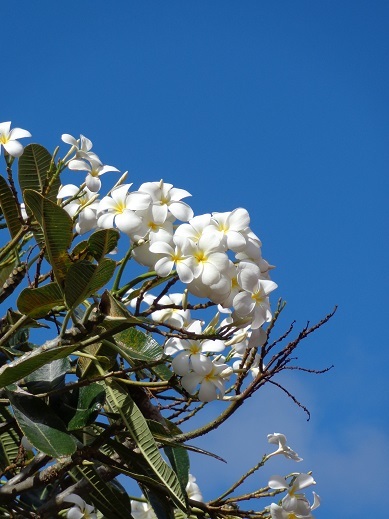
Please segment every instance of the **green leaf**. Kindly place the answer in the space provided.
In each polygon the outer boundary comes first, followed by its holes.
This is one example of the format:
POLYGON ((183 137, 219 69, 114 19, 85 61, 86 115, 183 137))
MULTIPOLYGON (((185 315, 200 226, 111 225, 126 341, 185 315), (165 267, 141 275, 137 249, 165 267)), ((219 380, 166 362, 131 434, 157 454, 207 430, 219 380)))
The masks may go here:
MULTIPOLYGON (((71 261, 68 252, 73 236, 73 223, 72 219, 65 210, 53 202, 36 191, 30 190, 24 190, 24 196, 25 202, 29 207, 43 232, 45 250, 48 260, 52 267, 56 281, 62 286, 67 270, 71 266, 71 261)), ((44 246, 41 242, 39 246, 44 246)))
MULTIPOLYGON (((115 334, 115 340, 119 347, 123 349, 123 353, 125 358, 129 357, 131 359, 145 361, 156 361, 164 358, 164 349, 150 336, 132 327, 124 331, 115 334)), ((100 303, 100 309, 102 313, 110 317, 118 317, 134 319, 132 315, 123 304, 116 300, 109 291, 105 291, 102 296, 100 303)), ((170 380, 173 375, 172 371, 167 368, 166 364, 162 363, 163 364, 149 368, 162 380, 170 380)), ((115 322, 104 321, 103 326, 108 327, 115 322)))
MULTIPOLYGON (((18 174, 19 182, 22 192, 27 189, 32 189, 42 193, 49 180, 51 179, 52 173, 50 169, 52 158, 50 153, 42 146, 38 144, 29 144, 24 149, 23 155, 19 158, 18 165, 18 174)), ((60 187, 60 181, 59 176, 53 183, 47 197, 54 202, 56 202, 56 196, 60 187)))
MULTIPOLYGON (((114 336, 116 342, 122 349, 125 355, 137 360, 148 361, 155 361, 164 358, 164 352, 162 347, 158 343, 158 342, 149 335, 132 327, 119 333, 114 336)), ((157 375, 162 380, 170 380, 173 376, 173 372, 163 363, 159 365, 148 368, 157 375)))
POLYGON ((114 229, 101 229, 96 231, 89 237, 88 242, 89 250, 90 252, 96 260, 98 262, 107 254, 116 248, 120 235, 118 231, 114 229))
MULTIPOLYGON (((190 464, 188 453, 184 446, 177 446, 173 447, 165 444, 164 449, 173 469, 177 475, 183 491, 184 492, 188 483, 190 464)), ((183 433, 174 423, 166 422, 171 432, 171 436, 161 423, 151 420, 147 420, 152 433, 158 433, 162 438, 165 437, 169 440, 172 435, 183 433)))
POLYGON ((94 467, 82 466, 78 466, 71 470, 71 476, 77 481, 83 479, 87 480, 91 489, 90 495, 92 499, 93 503, 104 516, 107 519, 133 519, 131 513, 131 502, 127 494, 125 494, 119 491, 113 486, 103 480, 94 467))
POLYGON ((60 407, 61 416, 67 425, 68 431, 82 428, 94 421, 105 400, 105 390, 100 384, 94 383, 88 386, 75 389, 62 400, 60 407))
POLYGON ((105 258, 97 265, 93 264, 86 260, 81 260, 76 262, 71 265, 66 275, 65 282, 65 298, 67 306, 71 309, 77 306, 109 282, 116 268, 116 262, 110 259, 105 258))
POLYGON ((36 394, 51 391, 63 386, 66 374, 70 368, 70 363, 67 357, 55 360, 54 360, 37 369, 25 378, 25 384, 29 392, 36 394))
POLYGON ((13 409, 14 415, 22 432, 36 449, 56 458, 69 455, 75 452, 76 448, 76 442, 66 430, 65 426, 61 419, 54 413, 52 409, 39 398, 24 392, 7 390, 7 394, 13 409))
POLYGON ((12 238, 16 236, 20 230, 22 225, 19 216, 18 207, 16 201, 13 196, 11 189, 4 177, 0 174, 0 206, 2 211, 4 215, 7 226, 12 238))
POLYGON ((20 312, 32 318, 41 318, 46 316, 55 307, 64 305, 63 295, 58 283, 52 282, 41 287, 35 288, 25 288, 20 294, 17 300, 17 305, 20 312))
POLYGON ((180 509, 186 510, 186 502, 177 477, 173 470, 167 464, 163 459, 161 455, 144 417, 139 409, 126 390, 117 382, 111 380, 110 384, 105 384, 107 397, 107 401, 113 412, 119 412, 128 433, 134 441, 149 466, 160 482, 163 484, 171 498, 180 509))
POLYGON ((0 470, 4 471, 6 467, 7 467, 13 463, 17 456, 20 443, 19 435, 16 429, 17 425, 12 415, 6 407, 0 406, 0 422, 2 425, 10 422, 14 423, 4 432, 0 433, 0 470))
POLYGON ((145 487, 146 486, 142 485, 141 486, 147 499, 150 503, 158 519, 175 519, 174 512, 175 508, 172 502, 167 495, 159 491, 145 487))
POLYGON ((17 360, 15 360, 7 364, 0 369, 0 389, 8 385, 18 381, 24 378, 42 366, 54 360, 66 357, 79 347, 79 344, 65 345, 58 346, 58 338, 51 341, 47 341, 44 345, 25 354, 17 360))

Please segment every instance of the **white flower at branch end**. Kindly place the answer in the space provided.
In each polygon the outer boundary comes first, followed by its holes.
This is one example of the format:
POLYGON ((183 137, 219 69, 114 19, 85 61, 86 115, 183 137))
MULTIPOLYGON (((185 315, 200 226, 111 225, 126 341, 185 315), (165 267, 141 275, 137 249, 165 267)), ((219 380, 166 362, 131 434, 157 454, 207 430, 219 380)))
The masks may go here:
POLYGON ((84 157, 81 159, 74 159, 69 162, 68 167, 71 170, 82 171, 86 171, 87 173, 85 180, 86 185, 90 191, 95 193, 99 191, 101 187, 101 182, 99 177, 105 173, 110 171, 119 172, 119 171, 116 167, 105 165, 96 157, 92 157, 88 156, 88 158, 84 157))
POLYGON ((270 304, 268 296, 271 292, 277 288, 277 284, 272 281, 261 279, 260 268, 253 264, 246 264, 246 268, 243 269, 238 273, 238 281, 243 290, 234 297, 233 304, 236 316, 240 318, 250 315, 252 318, 252 329, 260 328, 265 322, 269 322, 271 318, 270 304))
POLYGON ((23 145, 19 143, 17 139, 28 137, 31 137, 31 133, 23 129, 19 128, 10 129, 11 125, 11 121, 0 123, 0 153, 1 151, 1 145, 9 155, 13 157, 20 157, 23 153, 24 149, 23 145))
POLYGON ((129 193, 128 191, 132 184, 123 184, 113 189, 110 196, 104 197, 100 202, 98 209, 98 226, 104 228, 112 228, 116 225, 119 230, 128 235, 135 233, 142 226, 142 218, 135 213, 136 210, 143 210, 150 206, 151 200, 149 195, 139 192, 135 192, 129 193))
POLYGON ((197 386, 200 385, 198 396, 200 401, 207 402, 214 400, 218 398, 223 398, 225 393, 225 381, 229 379, 233 372, 231 367, 224 363, 225 358, 221 356, 220 358, 211 361, 209 357, 205 357, 209 361, 208 366, 209 369, 204 371, 200 374, 193 371, 183 376, 181 380, 182 386, 192 395, 195 391, 197 386))
POLYGON ((162 180, 158 182, 149 182, 143 183, 138 190, 147 193, 152 197, 152 210, 154 219, 156 222, 163 223, 166 219, 169 212, 176 218, 182 221, 189 221, 193 216, 193 211, 187 203, 181 201, 181 199, 192 195, 187 191, 182 189, 176 188, 162 180))
POLYGON ((299 455, 286 444, 287 441, 286 436, 280 433, 274 433, 272 434, 268 434, 267 437, 269 443, 278 445, 278 449, 265 457, 268 459, 273 456, 280 454, 284 455, 287 458, 298 462, 302 461, 302 458, 298 456, 299 455))
POLYGON ((199 487, 196 482, 196 478, 191 474, 189 474, 189 477, 188 482, 186 487, 186 491, 189 499, 192 499, 196 501, 203 502, 203 497, 199 487))
POLYGON ((70 494, 62 500, 65 502, 74 503, 72 504, 76 505, 69 509, 67 513, 67 519, 97 519, 97 515, 94 510, 94 506, 88 504, 79 496, 75 494, 70 494))
POLYGON ((277 505, 271 505, 273 508, 272 518, 279 519, 294 517, 308 519, 312 518, 311 511, 319 506, 320 502, 320 499, 318 495, 314 493, 314 502, 311 506, 304 494, 298 492, 316 483, 314 479, 311 475, 303 473, 297 473, 291 483, 290 485, 283 476, 272 476, 268 484, 270 488, 277 490, 283 489, 287 490, 287 495, 281 500, 281 508, 277 505), (286 513, 286 515, 281 514, 286 513))
POLYGON ((74 184, 67 184, 69 185, 62 186, 57 195, 57 198, 62 199, 68 197, 75 198, 68 203, 64 204, 65 211, 73 218, 78 212, 78 221, 75 229, 78 234, 84 234, 97 226, 97 218, 96 214, 99 203, 97 200, 97 194, 92 192, 86 187, 82 190, 74 184))

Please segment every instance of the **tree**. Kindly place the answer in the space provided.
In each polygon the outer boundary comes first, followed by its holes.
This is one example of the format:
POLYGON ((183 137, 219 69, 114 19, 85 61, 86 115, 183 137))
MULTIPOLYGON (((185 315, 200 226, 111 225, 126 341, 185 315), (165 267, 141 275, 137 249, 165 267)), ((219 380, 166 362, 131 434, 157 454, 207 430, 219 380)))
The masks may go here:
POLYGON ((190 193, 164 182, 145 182, 135 192, 125 183, 126 172, 100 201, 101 175, 118 169, 103 164, 86 137, 75 138, 64 133, 62 140, 71 147, 61 160, 58 146, 52 155, 42 145, 30 144, 24 148, 17 139, 31 136, 29 132, 0 123, 0 143, 4 149, 5 174, 0 176, 0 199, 2 226, 7 243, 0 249, 1 302, 7 306, 0 326, 0 420, 0 466, 3 484, 0 490, 1 517, 29 518, 82 517, 130 518, 237 517, 310 518, 319 501, 315 493, 313 504, 299 491, 314 483, 313 475, 293 473, 288 479, 275 475, 268 484, 250 493, 239 493, 240 485, 277 453, 297 462, 301 459, 288 445, 282 433, 269 434, 268 441, 278 448, 264 457, 219 496, 206 503, 190 470, 189 455, 192 450, 206 456, 217 456, 194 446, 192 440, 217 428, 265 384, 275 384, 303 407, 276 379, 282 370, 303 368, 291 365, 298 344, 330 319, 334 311, 312 327, 308 325, 292 339, 293 325, 275 340, 274 327, 286 304, 280 300, 272 316, 268 295, 278 287, 270 278, 271 266, 261 256, 261 242, 250 228, 250 216, 245 209, 196 216, 184 200, 190 193), (184 434, 179 426, 217 399, 225 401, 225 408, 216 420, 184 434), (121 474, 137 482, 143 494, 140 498, 132 497, 116 478, 121 474), (72 171, 87 172, 83 185, 61 185, 61 180, 72 171), (277 496, 278 503, 264 508, 259 498, 277 496))

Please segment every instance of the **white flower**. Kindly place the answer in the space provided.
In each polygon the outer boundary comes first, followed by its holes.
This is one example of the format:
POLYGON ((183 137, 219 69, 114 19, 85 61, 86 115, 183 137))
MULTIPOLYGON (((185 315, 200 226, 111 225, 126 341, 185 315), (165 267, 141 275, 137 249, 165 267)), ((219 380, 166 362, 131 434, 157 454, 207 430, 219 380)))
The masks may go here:
POLYGON ((250 222, 249 212, 242 208, 237 208, 231 212, 219 213, 212 213, 212 223, 221 240, 225 242, 227 248, 236 252, 242 251, 245 249, 247 240, 243 233, 243 232, 248 226, 250 222))
POLYGON ((269 443, 278 445, 278 449, 266 457, 269 458, 275 455, 279 454, 283 454, 287 458, 298 462, 302 460, 295 451, 292 450, 286 443, 287 441, 285 435, 278 433, 268 434, 267 437, 269 443))
MULTIPOLYGON (((173 370, 179 375, 186 375, 192 370, 199 374, 207 374, 211 372, 213 368, 212 362, 210 357, 203 354, 208 353, 221 353, 225 348, 223 340, 213 340, 207 339, 203 340, 189 339, 169 338, 165 345, 165 353, 168 355, 173 355, 178 352, 172 363, 173 370)), ((200 335, 202 331, 200 321, 195 321, 186 329, 190 332, 200 335)))
POLYGON ((311 511, 317 508, 320 504, 320 497, 313 491, 314 500, 312 506, 308 501, 304 495, 299 495, 297 505, 293 513, 280 506, 274 503, 273 502, 270 506, 271 519, 314 519, 314 517, 311 513, 311 511))
POLYGON ((75 504, 75 506, 69 509, 67 513, 67 519, 97 519, 97 515, 94 510, 94 506, 88 504, 79 496, 75 494, 70 494, 62 500, 65 502, 69 502, 75 504))
MULTIPOLYGON (((292 481, 290 485, 283 476, 272 476, 268 484, 270 488, 278 490, 281 489, 285 489, 288 491, 287 495, 283 498, 281 504, 282 510, 290 514, 285 517, 289 518, 294 516, 297 518, 311 518, 311 510, 318 507, 320 503, 319 497, 314 492, 314 502, 311 507, 304 494, 297 493, 301 490, 316 483, 314 479, 311 475, 303 473, 299 473, 292 481)), ((283 515, 272 515, 272 517, 283 518, 283 515)), ((280 513, 279 509, 275 509, 275 511, 280 513)))
POLYGON ((190 193, 182 189, 174 188, 172 184, 166 183, 165 184, 162 179, 160 182, 151 182, 143 183, 138 190, 147 193, 152 197, 152 208, 154 220, 156 222, 163 223, 166 219, 169 212, 176 218, 182 221, 186 221, 193 217, 193 212, 189 205, 181 201, 181 199, 190 196, 190 193))
MULTIPOLYGON (((161 322, 166 323, 179 328, 183 327, 190 319, 190 311, 177 308, 164 308, 156 311, 151 314, 152 319, 156 322, 161 322)), ((162 306, 169 305, 182 306, 183 298, 183 293, 173 293, 175 294, 166 295, 162 296, 159 300, 157 304, 162 306)))
POLYGON ((62 208, 73 218, 78 212, 78 221, 75 229, 78 234, 83 234, 96 227, 97 225, 97 209, 99 205, 97 201, 92 201, 93 198, 97 198, 97 194, 92 192, 86 187, 82 190, 74 184, 69 184, 61 187, 57 195, 57 198, 61 199, 69 197, 74 198, 62 208))
POLYGON ((209 372, 205 371, 201 374, 195 372, 195 371, 188 373, 182 377, 181 382, 182 386, 192 395, 195 391, 196 387, 200 384, 200 389, 198 395, 200 401, 207 402, 214 400, 219 396, 222 398, 225 392, 225 381, 229 378, 232 373, 232 368, 224 363, 224 356, 209 362, 209 372))
POLYGON ((235 314, 239 318, 250 316, 252 317, 252 329, 260 328, 266 322, 271 321, 271 314, 268 294, 277 288, 277 284, 272 281, 260 279, 260 268, 253 264, 247 264, 247 266, 251 265, 252 268, 243 268, 238 274, 238 281, 243 290, 233 298, 233 306, 235 310, 235 314))
POLYGON ((0 153, 1 151, 1 146, 3 146, 5 150, 10 156, 15 157, 19 157, 23 154, 24 148, 16 139, 31 137, 30 132, 20 128, 15 128, 10 131, 11 121, 0 123, 0 153))
POLYGON ((154 242, 149 247, 149 251, 159 255, 155 265, 155 270, 160 277, 165 277, 171 274, 175 264, 177 272, 180 279, 183 283, 190 283, 194 277, 192 269, 186 263, 188 256, 183 253, 183 248, 186 242, 184 238, 178 236, 173 238, 174 243, 173 246, 168 243, 161 241, 154 242))
POLYGON ((101 187, 101 182, 99 177, 105 173, 110 171, 114 171, 118 172, 119 170, 112 166, 105 165, 96 157, 87 156, 89 157, 85 160, 79 159, 74 159, 69 162, 68 167, 71 170, 83 171, 87 171, 88 173, 85 179, 86 186, 93 192, 98 192, 101 187))
POLYGON ((104 228, 113 228, 115 224, 119 230, 129 235, 134 233, 141 227, 142 221, 141 217, 136 214, 134 210, 138 210, 146 209, 150 204, 150 196, 144 193, 137 192, 127 193, 132 184, 123 184, 113 189, 110 196, 104 197, 99 204, 98 213, 98 226, 104 228))
POLYGON ((99 160, 99 158, 94 152, 90 151, 93 146, 92 141, 83 135, 80 135, 80 139, 76 139, 72 136, 68 134, 62 134, 61 138, 63 142, 73 146, 76 152, 75 156, 72 160, 82 158, 88 159, 90 158, 99 160))
POLYGON ((192 500, 203 502, 203 497, 199 488, 199 487, 196 482, 196 478, 191 474, 189 474, 188 482, 186 487, 186 491, 189 499, 194 499, 192 500))
MULTIPOLYGON (((131 501, 131 515, 132 515, 134 519, 156 519, 156 516, 151 506, 148 502, 143 502, 132 500, 131 501)), ((144 498, 144 495, 142 495, 141 498, 144 498)))
POLYGON ((219 238, 213 234, 209 233, 202 235, 196 244, 190 240, 183 241, 182 250, 186 258, 183 262, 193 273, 193 278, 198 279, 205 285, 211 286, 219 282, 221 278, 228 270, 230 265, 230 261, 221 244, 219 238))

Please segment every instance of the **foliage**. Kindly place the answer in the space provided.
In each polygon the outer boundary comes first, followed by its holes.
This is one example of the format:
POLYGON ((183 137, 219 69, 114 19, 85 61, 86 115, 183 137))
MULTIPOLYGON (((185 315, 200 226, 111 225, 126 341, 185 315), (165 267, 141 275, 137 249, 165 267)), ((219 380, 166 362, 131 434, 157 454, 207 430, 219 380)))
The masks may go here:
POLYGON ((300 491, 315 482, 311 475, 276 476, 265 486, 248 493, 239 493, 239 487, 277 453, 295 461, 300 460, 281 433, 270 434, 268 440, 279 448, 262 459, 217 498, 205 503, 195 479, 190 473, 190 452, 218 457, 191 444, 192 440, 217 428, 268 382, 283 389, 299 406, 303 407, 276 378, 284 369, 303 369, 291 364, 294 352, 302 340, 330 319, 332 312, 316 325, 306 327, 290 340, 293 325, 279 338, 273 339, 274 327, 286 304, 279 300, 275 313, 271 312, 269 294, 278 287, 270 278, 271 266, 262 257, 260 240, 250 228, 250 214, 244 209, 194 216, 191 207, 181 200, 190 194, 164 182, 147 182, 131 193, 124 174, 100 201, 101 174, 118 171, 113 167, 104 165, 92 149, 91 141, 81 135, 79 140, 65 133, 61 139, 71 147, 61 160, 58 147, 52 154, 39 144, 28 144, 24 149, 17 139, 30 136, 24 129, 10 130, 10 123, 0 123, 0 144, 4 147, 5 168, 0 177, 0 208, 5 245, 0 250, 0 300, 4 305, 0 326, 0 469, 3 477, 0 492, 1 517, 39 518, 66 517, 146 518, 171 519, 178 517, 309 517, 319 502, 315 494, 313 506, 300 491), (216 420, 185 433, 178 427, 218 399, 226 405, 216 420), (116 480, 120 474, 138 483, 143 497, 134 497, 116 480), (61 180, 73 171, 86 171, 85 183, 61 185, 61 180), (288 490, 285 498, 264 508, 259 500, 288 490), (18 158, 18 181, 13 174, 18 158))

